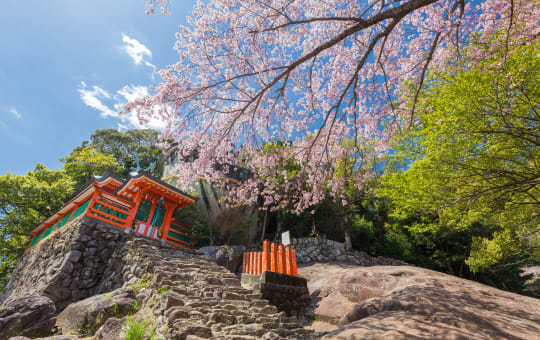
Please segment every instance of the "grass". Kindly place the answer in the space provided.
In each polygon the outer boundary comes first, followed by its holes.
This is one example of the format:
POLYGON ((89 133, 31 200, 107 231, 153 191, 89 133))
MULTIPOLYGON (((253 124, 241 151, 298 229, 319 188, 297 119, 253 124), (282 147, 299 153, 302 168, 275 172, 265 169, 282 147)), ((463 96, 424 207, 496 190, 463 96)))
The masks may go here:
POLYGON ((139 280, 139 281, 129 286, 134 290, 135 295, 144 288, 146 288, 150 285, 151 281, 151 277, 148 275, 143 275, 139 280))
POLYGON ((160 295, 164 295, 166 292, 170 290, 169 288, 165 287, 161 287, 158 291, 157 293, 160 295))
POLYGON ((91 329, 90 325, 86 324, 80 325, 77 323, 75 323, 75 330, 80 334, 85 335, 89 335, 91 330, 91 329))
MULTIPOLYGON (((143 340, 145 336, 146 331, 150 322, 142 320, 136 320, 133 316, 128 316, 128 322, 126 327, 123 332, 123 340, 143 340)), ((152 330, 155 332, 155 329, 152 330)), ((152 336, 153 338, 153 333, 152 336)))

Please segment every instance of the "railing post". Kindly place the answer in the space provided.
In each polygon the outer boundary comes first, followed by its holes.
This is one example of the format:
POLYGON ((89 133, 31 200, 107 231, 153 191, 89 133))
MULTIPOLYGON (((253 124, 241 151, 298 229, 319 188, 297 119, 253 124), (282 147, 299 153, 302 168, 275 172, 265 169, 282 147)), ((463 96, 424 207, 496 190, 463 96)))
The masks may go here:
POLYGON ((296 250, 292 248, 291 252, 292 271, 292 275, 297 276, 298 276, 297 269, 297 268, 296 250))
MULTIPOLYGON (((160 231, 162 235, 161 238, 166 238, 170 229, 170 225, 172 221, 172 216, 174 212, 174 207, 168 204, 164 204, 166 210, 162 225, 160 231)), ((135 216, 134 214, 133 217, 135 216)))
POLYGON ((269 271, 270 269, 270 242, 266 240, 266 241, 263 242, 263 246, 262 263, 262 271, 269 271))
POLYGON ((276 243, 272 243, 271 246, 271 256, 270 254, 271 260, 271 268, 270 270, 274 272, 277 272, 278 268, 277 261, 278 263, 277 254, 277 245, 276 243))
POLYGON ((291 252, 291 248, 289 247, 285 247, 286 253, 285 259, 286 263, 285 268, 286 270, 286 274, 291 275, 292 275, 291 252))
POLYGON ((254 252, 250 252, 250 274, 255 274, 255 256, 254 252))
POLYGON ((281 273, 286 273, 285 268, 285 252, 284 247, 283 245, 279 245, 278 252, 278 272, 281 273))
POLYGON ((263 252, 259 251, 257 253, 257 275, 261 273, 262 273, 262 253, 263 252))

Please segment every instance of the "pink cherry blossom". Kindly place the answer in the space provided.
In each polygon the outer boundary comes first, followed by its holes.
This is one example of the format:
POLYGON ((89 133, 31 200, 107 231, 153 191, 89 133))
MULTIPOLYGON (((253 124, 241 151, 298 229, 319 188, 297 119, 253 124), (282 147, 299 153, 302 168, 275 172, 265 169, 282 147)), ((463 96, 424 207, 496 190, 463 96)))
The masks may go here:
MULTIPOLYGON (((248 167, 254 175, 241 185, 230 186, 229 202, 255 204, 261 197, 264 209, 284 208, 297 213, 307 210, 323 200, 327 192, 345 205, 344 187, 351 183, 362 189, 371 181, 370 158, 382 155, 388 151, 390 139, 398 132, 414 123, 416 98, 429 72, 445 69, 464 53, 480 61, 490 49, 466 50, 469 39, 473 36, 489 45, 494 34, 507 34, 506 43, 515 45, 537 41, 540 34, 540 11, 538 1, 524 0, 365 0, 209 0, 196 2, 187 27, 179 27, 175 48, 179 55, 178 61, 159 72, 164 81, 156 87, 152 96, 129 103, 125 110, 136 110, 142 120, 158 113, 169 123, 161 137, 179 142, 182 160, 197 154, 190 162, 182 162, 177 167, 181 182, 186 185, 201 177, 219 181, 228 173, 228 167, 248 167), (263 145, 281 141, 284 146, 271 152, 261 152, 263 145), (346 179, 336 169, 345 159, 351 175, 346 179), (300 170, 296 173, 285 171, 286 165, 296 164, 300 170)), ((148 14, 158 9, 168 14, 169 0, 146 0, 148 14)), ((492 45, 491 52, 501 47, 492 45)))

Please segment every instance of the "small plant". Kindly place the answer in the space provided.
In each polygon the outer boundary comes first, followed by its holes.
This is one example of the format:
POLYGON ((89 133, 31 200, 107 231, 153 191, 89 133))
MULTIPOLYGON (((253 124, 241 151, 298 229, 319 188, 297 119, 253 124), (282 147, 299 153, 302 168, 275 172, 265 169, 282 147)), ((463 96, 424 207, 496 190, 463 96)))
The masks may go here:
POLYGON ((89 335, 91 330, 90 327, 90 325, 85 325, 87 324, 80 325, 77 323, 75 323, 75 328, 78 333, 84 335, 89 335))
POLYGON ((136 301, 134 305, 132 307, 133 311, 136 312, 139 310, 140 310, 141 306, 141 305, 140 301, 136 301))
POLYGON ((158 292, 158 295, 164 295, 167 291, 171 290, 170 289, 166 287, 162 287, 158 290, 157 294, 158 292))
POLYGON ((110 299, 113 295, 112 291, 111 293, 110 293, 103 299, 106 300, 110 299))
POLYGON ((150 276, 145 274, 139 280, 139 281, 129 286, 134 290, 135 295, 144 288, 146 288, 150 285, 151 281, 151 277, 150 276))
POLYGON ((141 320, 137 320, 132 316, 128 316, 128 320, 127 324, 122 333, 124 340, 143 340, 149 323, 148 321, 141 320))
POLYGON ((101 324, 102 320, 103 322, 103 313, 99 313, 99 314, 96 320, 96 324, 99 324, 97 325, 101 324))
POLYGON ((149 340, 157 340, 157 338, 155 334, 157 329, 157 325, 155 323, 152 327, 149 337, 149 340))
POLYGON ((113 309, 113 315, 117 315, 118 309, 118 308, 117 304, 114 304, 113 309))

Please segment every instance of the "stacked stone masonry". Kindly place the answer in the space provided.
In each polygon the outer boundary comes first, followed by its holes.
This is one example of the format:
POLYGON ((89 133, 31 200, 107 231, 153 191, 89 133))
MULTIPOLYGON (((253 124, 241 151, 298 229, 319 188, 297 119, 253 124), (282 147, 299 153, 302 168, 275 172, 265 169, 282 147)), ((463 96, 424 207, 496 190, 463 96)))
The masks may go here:
POLYGON ((355 250, 346 250, 344 243, 331 240, 316 238, 299 238, 297 239, 292 239, 291 247, 296 249, 297 259, 298 263, 306 264, 316 262, 339 262, 348 264, 365 266, 388 265, 408 265, 405 262, 383 257, 382 256, 374 258, 363 252, 355 250))
POLYGON ((265 271, 261 274, 247 274, 243 273, 241 277, 242 286, 252 289, 257 293, 261 294, 263 299, 267 300, 280 311, 284 312, 289 316, 296 316, 301 322, 308 322, 314 318, 313 309, 311 302, 311 297, 308 289, 307 282, 305 278, 269 271, 265 271))

